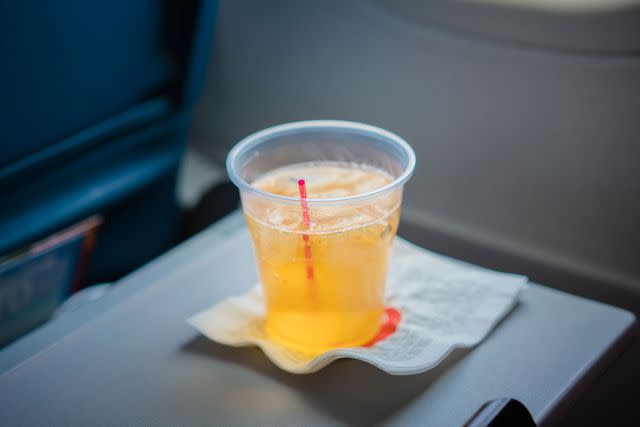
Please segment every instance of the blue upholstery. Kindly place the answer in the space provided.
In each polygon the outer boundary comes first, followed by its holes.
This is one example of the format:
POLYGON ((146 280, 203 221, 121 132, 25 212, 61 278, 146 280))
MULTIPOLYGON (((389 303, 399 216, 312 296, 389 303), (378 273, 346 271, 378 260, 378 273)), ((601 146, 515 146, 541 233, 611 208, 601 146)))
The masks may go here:
POLYGON ((80 0, 37 0, 26 2, 16 1, 2 2, 0 9, 0 39, 3 61, 0 73, 2 92, 0 99, 0 115, 3 119, 3 136, 10 138, 0 155, 0 164, 5 164, 46 146, 129 107, 170 82, 174 70, 162 43, 164 2, 155 0, 111 0, 107 2, 96 2, 80 0))
POLYGON ((171 2, 156 0, 114 0, 107 2, 89 2, 82 0, 61 0, 53 2, 40 0, 33 2, 1 2, 0 7, 0 52, 3 56, 0 71, 0 127, 2 134, 0 157, 0 255, 33 242, 95 213, 103 214, 104 220, 91 266, 91 279, 95 281, 109 279, 140 265, 167 249, 174 241, 177 228, 178 208, 174 192, 177 167, 185 145, 192 107, 201 89, 212 39, 216 4, 214 0, 171 2))

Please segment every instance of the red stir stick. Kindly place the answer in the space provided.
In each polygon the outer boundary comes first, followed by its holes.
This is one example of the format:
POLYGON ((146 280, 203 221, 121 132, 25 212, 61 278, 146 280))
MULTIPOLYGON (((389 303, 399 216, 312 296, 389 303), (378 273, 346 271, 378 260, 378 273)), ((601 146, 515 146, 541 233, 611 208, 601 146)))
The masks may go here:
MULTIPOLYGON (((310 228, 310 217, 307 202, 307 197, 306 184, 304 179, 298 180, 298 184, 304 229, 307 230, 310 228)), ((307 278, 311 283, 314 279, 314 272, 313 268, 311 248, 308 234, 303 234, 304 248, 304 253, 306 264, 306 274, 307 278)))

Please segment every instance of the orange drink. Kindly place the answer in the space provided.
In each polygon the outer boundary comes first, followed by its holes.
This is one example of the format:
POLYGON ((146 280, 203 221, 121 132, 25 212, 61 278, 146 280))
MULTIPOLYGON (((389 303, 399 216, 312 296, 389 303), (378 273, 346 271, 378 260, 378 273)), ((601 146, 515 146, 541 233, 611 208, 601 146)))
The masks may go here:
POLYGON ((297 351, 318 354, 333 348, 358 346, 369 342, 380 330, 384 306, 384 293, 391 248, 398 227, 403 186, 413 170, 415 159, 413 152, 406 142, 384 130, 356 123, 335 121, 310 121, 279 126, 256 133, 237 144, 227 158, 227 169, 232 180, 240 188, 244 213, 252 239, 266 307, 265 329, 269 338, 297 351))
MULTIPOLYGON (((250 201, 245 208, 247 221, 253 240, 267 308, 266 329, 270 337, 297 349, 312 352, 320 352, 329 348, 360 345, 374 337, 379 329, 384 306, 384 289, 387 273, 389 254, 399 221, 400 199, 396 198, 395 206, 380 202, 362 206, 336 206, 329 209, 310 209, 310 227, 305 227, 299 206, 272 206, 250 201), (304 235, 308 236, 311 258, 312 277, 308 277, 304 235)), ((379 170, 337 163, 296 164, 275 170, 251 183, 258 189, 274 194, 295 197, 298 192, 297 180, 301 177, 305 179, 309 198, 325 198, 337 195, 351 196, 376 190, 393 181, 389 175, 379 170)))

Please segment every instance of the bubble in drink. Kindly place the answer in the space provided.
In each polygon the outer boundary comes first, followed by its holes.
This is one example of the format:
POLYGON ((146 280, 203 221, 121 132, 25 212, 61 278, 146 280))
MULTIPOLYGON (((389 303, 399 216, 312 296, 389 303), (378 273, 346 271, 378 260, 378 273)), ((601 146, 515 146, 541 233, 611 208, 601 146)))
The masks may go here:
POLYGON ((338 198, 364 194, 380 189, 394 180, 390 175, 375 168, 334 162, 296 164, 274 170, 256 179, 251 185, 265 192, 295 198, 299 197, 298 180, 302 178, 306 183, 310 224, 304 224, 300 203, 274 204, 260 198, 244 198, 243 203, 249 229, 252 235, 267 307, 266 329, 271 338, 298 350, 310 353, 319 353, 331 348, 357 346, 369 341, 378 332, 384 307, 384 291, 390 250, 398 226, 401 196, 401 191, 392 191, 381 197, 349 205, 319 205, 313 203, 314 199, 338 198), (307 274, 309 256, 305 257, 305 238, 310 248, 310 259, 313 270, 312 279, 307 274))

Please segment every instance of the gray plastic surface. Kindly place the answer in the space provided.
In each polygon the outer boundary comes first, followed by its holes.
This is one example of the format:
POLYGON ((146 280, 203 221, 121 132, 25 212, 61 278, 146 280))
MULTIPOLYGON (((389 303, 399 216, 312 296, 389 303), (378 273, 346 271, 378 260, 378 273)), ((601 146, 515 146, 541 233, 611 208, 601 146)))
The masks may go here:
POLYGON ((547 1, 523 0, 519 1, 507 0, 368 0, 381 5, 396 14, 417 23, 476 38, 484 39, 506 45, 553 50, 568 53, 610 55, 636 55, 640 44, 640 3, 636 0, 606 0, 577 2, 556 0, 554 4, 547 1))
POLYGON ((535 285, 522 294, 521 302, 484 342, 471 351, 453 353, 441 366, 425 374, 402 377, 389 376, 368 365, 353 361, 340 361, 313 375, 297 376, 281 372, 256 349, 230 349, 199 336, 184 320, 190 315, 226 297, 243 292, 256 281, 250 241, 239 212, 121 281, 113 292, 100 301, 99 312, 78 311, 53 322, 0 353, 0 414, 11 425, 359 425, 378 423, 402 426, 460 426, 487 400, 500 397, 514 397, 524 402, 540 425, 552 424, 586 385, 626 346, 634 320, 632 313, 535 285))

